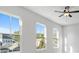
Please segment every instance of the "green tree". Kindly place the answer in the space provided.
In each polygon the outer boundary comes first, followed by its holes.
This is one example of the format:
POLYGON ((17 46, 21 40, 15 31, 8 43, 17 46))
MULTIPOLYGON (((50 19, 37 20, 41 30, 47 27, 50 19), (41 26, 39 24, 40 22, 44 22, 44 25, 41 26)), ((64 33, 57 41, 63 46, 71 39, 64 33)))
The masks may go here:
POLYGON ((16 33, 15 31, 12 37, 15 41, 19 42, 20 40, 20 34, 18 30, 16 33))

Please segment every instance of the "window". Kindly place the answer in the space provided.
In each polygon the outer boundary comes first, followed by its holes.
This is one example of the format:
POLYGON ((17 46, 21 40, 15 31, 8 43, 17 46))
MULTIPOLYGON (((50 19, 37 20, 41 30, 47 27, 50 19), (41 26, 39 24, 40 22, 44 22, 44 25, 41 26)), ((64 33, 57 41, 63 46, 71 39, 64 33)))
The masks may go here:
POLYGON ((13 52, 20 51, 20 28, 21 30, 20 22, 20 18, 18 17, 9 15, 4 13, 0 13, 0 43, 1 43, 0 47, 1 45, 0 49, 1 53, 13 52))
POLYGON ((59 32, 57 28, 53 28, 53 36, 52 40, 53 46, 54 48, 58 48, 59 46, 59 32))
POLYGON ((46 26, 45 25, 40 23, 36 23, 36 47, 37 49, 41 49, 46 47, 46 26))

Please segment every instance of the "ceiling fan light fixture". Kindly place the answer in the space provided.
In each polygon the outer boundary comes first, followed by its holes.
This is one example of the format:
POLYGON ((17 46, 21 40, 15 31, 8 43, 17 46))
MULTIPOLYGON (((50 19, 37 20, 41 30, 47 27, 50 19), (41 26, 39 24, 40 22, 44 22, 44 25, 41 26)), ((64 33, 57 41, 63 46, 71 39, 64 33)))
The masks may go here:
POLYGON ((69 13, 64 13, 64 16, 69 16, 69 13))

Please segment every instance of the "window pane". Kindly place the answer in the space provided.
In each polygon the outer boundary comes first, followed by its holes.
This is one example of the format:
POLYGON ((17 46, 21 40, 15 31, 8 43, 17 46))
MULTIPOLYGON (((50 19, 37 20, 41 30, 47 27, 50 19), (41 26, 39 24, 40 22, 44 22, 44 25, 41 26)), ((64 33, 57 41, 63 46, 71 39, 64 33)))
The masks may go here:
POLYGON ((36 36, 37 34, 36 41, 36 47, 37 49, 41 49, 46 47, 46 40, 45 42, 46 38, 46 26, 44 24, 38 23, 36 25, 36 36))
POLYGON ((0 33, 10 33, 10 28, 9 30, 10 26, 10 16, 0 13, 0 33))
POLYGON ((53 28, 53 40, 52 38, 53 46, 54 48, 58 48, 59 46, 59 32, 57 28, 53 28))
POLYGON ((15 41, 17 49, 14 50, 19 51, 20 49, 20 29, 19 18, 13 17, 11 19, 11 29, 13 34, 12 37, 13 41, 15 41))
POLYGON ((19 18, 18 18, 11 16, 10 16, 0 13, 0 52, 3 53, 12 52, 21 50, 20 49, 20 43, 19 45, 20 39, 20 29, 19 18))
POLYGON ((11 24, 12 32, 14 33, 15 32, 19 32, 20 30, 19 18, 13 17, 11 17, 11 24))
POLYGON ((6 47, 8 46, 6 40, 6 38, 3 38, 3 35, 8 34, 10 34, 10 16, 0 13, 0 52, 7 52, 8 51, 6 47))

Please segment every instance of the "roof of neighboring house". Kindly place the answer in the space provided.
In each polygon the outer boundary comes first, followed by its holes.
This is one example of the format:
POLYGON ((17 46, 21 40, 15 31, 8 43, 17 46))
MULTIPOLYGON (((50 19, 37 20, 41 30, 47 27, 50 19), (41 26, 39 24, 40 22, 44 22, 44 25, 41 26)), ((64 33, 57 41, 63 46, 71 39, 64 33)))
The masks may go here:
MULTIPOLYGON (((0 33, 0 35, 6 34, 6 35, 11 35, 10 33, 0 33)), ((12 35, 14 35, 12 34, 12 35)))
MULTIPOLYGON (((0 33, 3 34, 3 33, 6 34, 11 34, 10 29, 4 28, 0 28, 0 33)), ((12 33, 13 35, 13 32, 12 33)))

